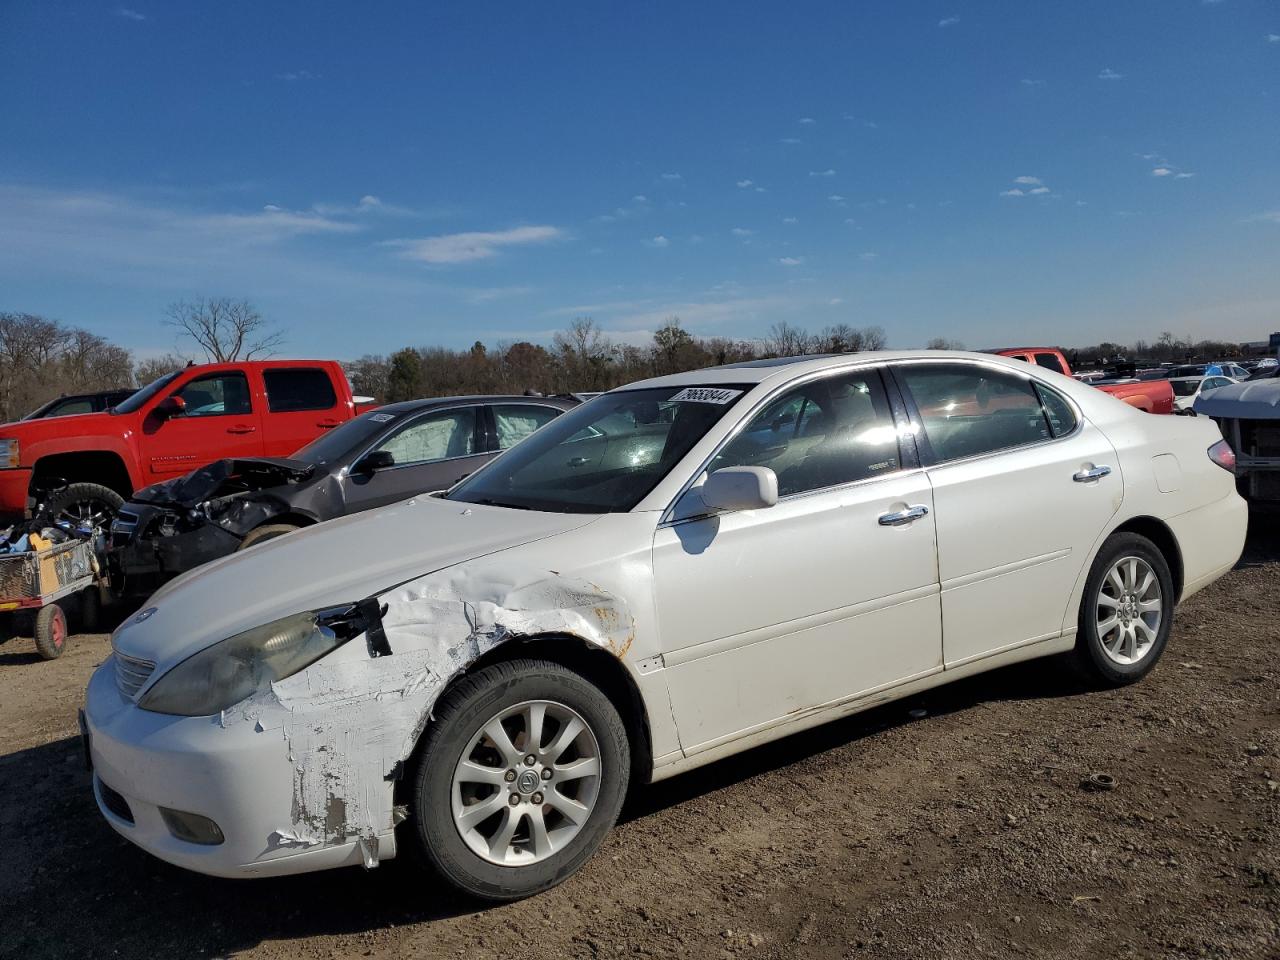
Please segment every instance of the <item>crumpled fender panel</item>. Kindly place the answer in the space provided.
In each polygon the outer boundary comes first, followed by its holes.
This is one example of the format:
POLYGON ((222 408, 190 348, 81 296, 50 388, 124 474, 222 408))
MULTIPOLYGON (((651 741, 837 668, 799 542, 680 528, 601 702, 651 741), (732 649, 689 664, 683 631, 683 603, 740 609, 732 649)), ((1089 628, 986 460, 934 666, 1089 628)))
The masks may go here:
POLYGON ((251 722, 262 735, 283 737, 294 779, 292 823, 282 824, 268 841, 275 846, 303 846, 360 840, 368 867, 376 862, 376 837, 387 833, 405 814, 393 808, 393 782, 429 720, 434 704, 449 683, 485 652, 515 637, 568 633, 621 657, 626 655, 635 636, 635 620, 623 600, 587 580, 551 573, 534 583, 499 583, 492 575, 470 572, 465 564, 400 585, 377 598, 386 609, 381 622, 392 654, 373 657, 364 634, 316 664, 224 714, 223 723, 251 722))

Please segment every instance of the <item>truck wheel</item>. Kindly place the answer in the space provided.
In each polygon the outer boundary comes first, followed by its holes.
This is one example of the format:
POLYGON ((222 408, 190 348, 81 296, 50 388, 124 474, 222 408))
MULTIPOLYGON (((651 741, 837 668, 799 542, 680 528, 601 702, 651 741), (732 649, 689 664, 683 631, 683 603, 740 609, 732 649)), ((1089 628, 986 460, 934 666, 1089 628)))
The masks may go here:
POLYGON ((46 502, 45 510, 52 520, 70 523, 76 529, 87 528, 97 531, 105 531, 124 502, 123 498, 115 491, 103 485, 91 483, 73 483, 54 492, 46 502))
POLYGON ((45 661, 59 658, 65 650, 68 636, 67 622, 64 612, 57 603, 51 603, 41 608, 36 616, 34 632, 35 645, 38 653, 45 661))
POLYGON ((282 536, 300 529, 296 524, 268 524, 255 529, 248 534, 237 548, 237 551, 245 550, 256 544, 282 536))

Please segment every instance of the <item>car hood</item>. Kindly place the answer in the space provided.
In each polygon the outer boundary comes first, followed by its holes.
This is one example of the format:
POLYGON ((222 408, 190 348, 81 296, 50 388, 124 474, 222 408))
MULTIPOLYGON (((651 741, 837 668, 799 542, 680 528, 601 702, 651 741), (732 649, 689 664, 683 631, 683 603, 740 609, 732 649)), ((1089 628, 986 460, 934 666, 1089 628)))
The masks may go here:
POLYGON ((315 471, 315 466, 307 462, 282 458, 240 458, 218 460, 187 475, 155 484, 138 491, 131 498, 132 502, 156 505, 194 507, 207 500, 238 492, 262 490, 308 479, 315 471))
POLYGON ((96 435, 100 432, 99 427, 111 414, 101 411, 97 412, 27 420, 18 420, 0 425, 0 436, 22 438, 28 436, 42 436, 55 432, 60 435, 96 435))
POLYGON ((1243 419, 1280 419, 1280 379, 1271 378, 1244 382, 1221 387, 1197 398, 1193 408, 1199 414, 1220 418, 1243 419))
POLYGON ((373 596, 401 583, 459 563, 580 528, 599 519, 594 515, 546 513, 476 505, 423 496, 368 512, 330 521, 263 543, 200 568, 174 580, 152 596, 144 610, 126 620, 113 636, 113 646, 132 656, 155 661, 161 670, 216 642, 287 615, 373 596))

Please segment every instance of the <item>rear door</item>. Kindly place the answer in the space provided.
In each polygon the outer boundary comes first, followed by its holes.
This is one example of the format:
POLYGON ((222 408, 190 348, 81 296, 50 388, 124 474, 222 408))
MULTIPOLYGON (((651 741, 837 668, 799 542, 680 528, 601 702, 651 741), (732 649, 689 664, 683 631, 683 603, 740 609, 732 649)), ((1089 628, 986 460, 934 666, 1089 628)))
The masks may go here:
POLYGON ((372 444, 363 456, 376 451, 392 453, 394 465, 372 472, 361 471, 359 459, 346 472, 341 481, 348 513, 357 512, 448 487, 492 458, 494 454, 483 451, 484 431, 480 408, 472 404, 425 412, 399 424, 372 444))
POLYGON ((1092 560, 1092 549, 1122 500, 1123 484, 1115 451, 1108 440, 1061 394, 1030 377, 1001 365, 964 361, 902 362, 892 368, 923 427, 920 446, 933 491, 939 558, 945 663, 951 667, 1023 644, 1059 636, 1077 577, 1092 560))
POLYGON ((264 418, 264 449, 267 456, 290 456, 323 432, 343 424, 346 414, 329 372, 325 367, 299 365, 295 367, 269 367, 262 370, 267 403, 264 418))
POLYGON ((202 375, 164 393, 164 397, 179 397, 185 405, 185 413, 165 418, 153 411, 144 419, 142 447, 149 482, 181 475, 218 459, 260 456, 264 454, 261 426, 260 393, 256 403, 246 371, 229 370, 202 375))

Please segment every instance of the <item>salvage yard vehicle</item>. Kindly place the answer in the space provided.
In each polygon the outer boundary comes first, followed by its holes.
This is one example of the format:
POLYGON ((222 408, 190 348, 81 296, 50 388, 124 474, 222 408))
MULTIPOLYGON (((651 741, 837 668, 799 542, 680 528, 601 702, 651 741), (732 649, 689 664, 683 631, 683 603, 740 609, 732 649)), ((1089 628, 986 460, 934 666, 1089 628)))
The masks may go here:
POLYGON ((1063 653, 1099 685, 1126 685, 1146 675, 1166 648, 1176 604, 1227 572, 1241 555, 1248 513, 1230 475, 1230 450, 1205 418, 1149 417, 1100 391, 1034 365, 985 355, 930 350, 755 361, 653 379, 611 391, 561 416, 448 491, 318 525, 217 562, 170 583, 112 636, 113 653, 91 678, 82 719, 98 808, 116 831, 159 858, 204 873, 233 877, 288 874, 344 865, 372 866, 410 844, 452 885, 484 900, 511 900, 550 888, 584 865, 613 824, 630 784, 663 779, 788 734, 968 675, 1036 657, 1063 653))
POLYGON ((244 458, 218 461, 179 479, 141 489, 117 514, 112 524, 108 561, 113 583, 121 594, 142 597, 174 577, 207 562, 310 525, 448 487, 579 402, 572 399, 513 396, 485 396, 406 401, 364 413, 311 442, 288 458, 244 458))
POLYGON ((1211 418, 1217 423, 1222 435, 1235 453, 1235 470, 1241 495, 1251 502, 1262 505, 1280 505, 1280 378, 1269 376, 1226 386, 1197 398, 1192 409, 1197 414, 1211 418))
POLYGON ((27 420, 0 426, 0 516, 23 516, 39 500, 54 504, 73 523, 111 515, 134 490, 183 474, 222 457, 283 456, 355 416, 356 405, 342 367, 334 361, 273 360, 194 365, 159 378, 107 412, 27 420))
POLYGON ((1183 413, 1192 409, 1195 402, 1202 395, 1237 382, 1237 381, 1225 375, 1193 375, 1168 378, 1175 395, 1175 412, 1183 413))
MULTIPOLYGON (((1175 408, 1173 391, 1165 379, 1143 380, 1130 376, 1109 379, 1090 376, 1089 384, 1145 412, 1159 414, 1172 414, 1175 408)), ((1064 354, 1057 348, 1040 347, 1005 348, 991 352, 997 355, 1020 360, 1072 377, 1073 373, 1064 354)))
POLYGON ((90 393, 63 395, 48 401, 21 419, 28 420, 75 415, 107 411, 130 397, 136 391, 131 389, 94 392, 90 393))

